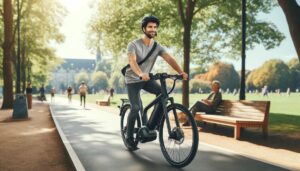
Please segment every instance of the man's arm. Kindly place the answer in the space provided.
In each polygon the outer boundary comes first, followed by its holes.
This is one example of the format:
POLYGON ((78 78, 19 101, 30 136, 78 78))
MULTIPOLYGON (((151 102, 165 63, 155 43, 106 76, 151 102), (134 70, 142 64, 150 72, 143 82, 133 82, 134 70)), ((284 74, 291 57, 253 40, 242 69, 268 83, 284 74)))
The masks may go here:
POLYGON ((149 74, 145 73, 144 74, 137 63, 136 59, 136 55, 133 53, 128 53, 128 56, 129 64, 131 68, 138 76, 142 78, 143 81, 146 81, 150 79, 149 76, 149 74))
POLYGON ((167 53, 163 53, 163 55, 162 56, 165 61, 176 71, 181 75, 183 75, 184 80, 187 80, 188 79, 188 75, 184 72, 183 71, 181 68, 172 56, 167 53))

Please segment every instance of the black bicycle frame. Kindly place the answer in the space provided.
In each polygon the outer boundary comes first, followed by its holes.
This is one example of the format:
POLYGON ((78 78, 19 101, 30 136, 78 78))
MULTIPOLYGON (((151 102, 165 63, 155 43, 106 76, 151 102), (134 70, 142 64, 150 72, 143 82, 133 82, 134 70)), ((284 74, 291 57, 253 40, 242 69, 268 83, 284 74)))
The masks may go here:
MULTIPOLYGON (((174 101, 173 97, 169 97, 169 95, 166 88, 166 82, 164 78, 160 78, 161 88, 161 94, 156 97, 152 102, 145 107, 143 111, 143 115, 142 117, 147 114, 147 111, 152 107, 157 104, 161 102, 162 103, 163 111, 164 117, 165 115, 168 131, 168 133, 171 134, 171 128, 169 118, 167 111, 167 105, 169 100, 171 105, 175 104, 174 103, 174 101)), ((174 115, 176 122, 177 127, 179 127, 179 124, 177 115, 174 113, 176 112, 175 109, 173 109, 174 115)), ((153 113, 153 115, 158 115, 161 113, 153 113)), ((153 121, 158 123, 155 124, 159 124, 158 121, 153 121)), ((142 120, 141 118, 142 122, 144 122, 143 118, 142 120)), ((145 123, 142 124, 145 125, 145 123)))

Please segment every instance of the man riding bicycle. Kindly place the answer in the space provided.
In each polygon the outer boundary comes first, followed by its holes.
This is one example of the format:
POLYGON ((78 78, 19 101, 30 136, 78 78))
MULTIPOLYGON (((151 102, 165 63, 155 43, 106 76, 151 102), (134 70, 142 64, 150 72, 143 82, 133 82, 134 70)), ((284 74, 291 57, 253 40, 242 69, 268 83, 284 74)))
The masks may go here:
MULTIPOLYGON (((181 75, 182 75, 184 80, 188 80, 188 75, 184 72, 171 55, 167 53, 164 47, 157 43, 155 48, 151 56, 140 65, 137 63, 144 59, 147 54, 151 51, 154 45, 154 38, 157 34, 157 30, 160 24, 159 18, 151 15, 143 18, 141 24, 141 28, 144 33, 141 39, 137 39, 129 43, 127 48, 128 54, 128 58, 130 67, 126 69, 125 76, 125 82, 127 86, 129 101, 131 106, 131 110, 128 117, 127 122, 127 130, 126 141, 128 149, 132 151, 137 149, 133 139, 134 129, 135 120, 136 120, 142 108, 142 104, 140 94, 140 90, 143 89, 150 93, 157 95, 161 94, 161 89, 159 84, 155 81, 150 79, 149 75, 158 56, 160 56, 176 71, 181 75)), ((155 124, 158 118, 153 118, 151 114, 147 127, 151 130, 155 129, 155 124)), ((161 104, 156 105, 153 112, 157 112, 162 111, 162 107, 161 104)), ((147 116, 143 116, 143 121, 147 120, 147 116)))

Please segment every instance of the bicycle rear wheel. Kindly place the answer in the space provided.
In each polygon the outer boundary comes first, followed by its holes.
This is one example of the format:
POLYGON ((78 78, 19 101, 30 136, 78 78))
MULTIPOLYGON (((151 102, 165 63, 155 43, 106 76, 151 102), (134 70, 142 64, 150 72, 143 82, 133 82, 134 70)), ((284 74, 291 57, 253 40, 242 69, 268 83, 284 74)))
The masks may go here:
POLYGON ((161 121, 159 131, 159 136, 160 146, 163 154, 167 161, 172 165, 179 168, 183 167, 189 164, 194 158, 196 154, 198 147, 198 132, 196 124, 192 115, 183 105, 178 104, 168 105, 167 109, 171 130, 171 134, 169 134, 165 116, 164 115, 161 121), (191 125, 185 128, 183 125, 187 120, 191 125), (177 121, 178 124, 176 124, 176 119, 177 121))
MULTIPOLYGON (((130 105, 128 104, 124 106, 120 109, 122 110, 120 116, 121 114, 121 123, 120 121, 121 134, 123 141, 126 147, 128 148, 126 141, 127 124, 127 119, 130 112, 130 105)), ((140 118, 138 115, 136 122, 135 120, 134 132, 134 136, 133 134, 135 145, 136 143, 136 147, 138 145, 138 141, 137 134, 138 131, 141 126, 141 123, 140 118)))

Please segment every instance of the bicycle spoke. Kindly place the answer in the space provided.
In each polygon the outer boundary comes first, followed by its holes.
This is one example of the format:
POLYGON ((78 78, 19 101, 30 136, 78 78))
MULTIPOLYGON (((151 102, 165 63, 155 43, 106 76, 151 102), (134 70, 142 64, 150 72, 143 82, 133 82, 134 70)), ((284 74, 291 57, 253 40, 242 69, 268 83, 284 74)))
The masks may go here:
POLYGON ((182 167, 186 165, 191 162, 195 155, 197 150, 198 144, 198 132, 196 127, 195 122, 191 122, 192 116, 182 105, 175 104, 178 105, 175 110, 171 108, 168 109, 168 113, 169 117, 171 131, 170 136, 167 125, 166 117, 163 119, 160 130, 160 140, 162 151, 168 162, 177 167, 182 167), (191 127, 187 128, 182 124, 188 121, 191 123, 191 127), (180 124, 178 126, 176 122, 180 124))

